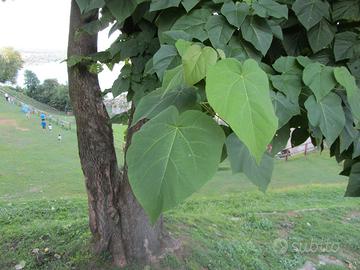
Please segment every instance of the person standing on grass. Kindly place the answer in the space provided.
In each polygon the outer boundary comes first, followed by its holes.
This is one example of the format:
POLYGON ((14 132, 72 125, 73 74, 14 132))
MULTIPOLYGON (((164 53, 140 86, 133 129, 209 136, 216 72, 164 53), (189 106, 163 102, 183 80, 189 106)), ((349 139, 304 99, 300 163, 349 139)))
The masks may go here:
POLYGON ((9 96, 6 92, 5 95, 4 95, 7 102, 9 102, 9 96))
POLYGON ((48 128, 51 133, 52 130, 52 125, 53 124, 49 123, 48 128))
POLYGON ((41 122, 42 129, 46 129, 46 115, 43 113, 40 114, 41 122))
POLYGON ((61 142, 62 138, 61 134, 59 134, 58 137, 58 142, 61 142))
POLYGON ((43 120, 41 122, 42 129, 46 129, 46 122, 47 121, 43 120))

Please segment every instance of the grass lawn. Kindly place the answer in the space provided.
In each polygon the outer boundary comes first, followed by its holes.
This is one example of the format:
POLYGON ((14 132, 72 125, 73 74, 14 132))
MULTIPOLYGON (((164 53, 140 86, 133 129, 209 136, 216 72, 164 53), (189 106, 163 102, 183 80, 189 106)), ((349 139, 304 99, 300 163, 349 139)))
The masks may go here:
MULTIPOLYGON (((360 269, 360 200, 355 198, 343 198, 347 178, 337 175, 342 168, 324 152, 293 158, 287 161, 277 160, 273 180, 266 195, 260 192, 241 174, 232 175, 227 161, 223 163, 213 180, 176 209, 165 213, 166 226, 174 237, 182 240, 183 246, 175 255, 166 255, 159 263, 158 268, 169 269, 299 269, 307 260, 317 264, 321 261, 341 262, 342 266, 326 265, 316 268, 321 270, 342 269, 360 269)), ((0 269, 15 269, 15 264, 25 263, 25 269, 114 269, 107 264, 108 254, 96 257, 90 252, 90 234, 88 227, 85 189, 77 153, 76 132, 59 129, 56 125, 52 132, 40 130, 40 119, 34 118, 29 120, 20 112, 20 108, 7 104, 0 98, 0 269), (62 133, 63 141, 57 142, 57 134, 62 133)), ((115 126, 116 150, 121 153, 124 127, 115 126)))

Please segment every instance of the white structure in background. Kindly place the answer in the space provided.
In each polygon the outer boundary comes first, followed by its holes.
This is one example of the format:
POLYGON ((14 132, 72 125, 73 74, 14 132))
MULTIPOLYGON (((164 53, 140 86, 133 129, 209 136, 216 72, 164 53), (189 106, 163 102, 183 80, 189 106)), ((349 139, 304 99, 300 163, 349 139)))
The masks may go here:
MULTIPOLYGON (((286 146, 286 149, 289 149, 291 154, 293 155, 294 154, 306 152, 309 152, 315 150, 315 146, 312 143, 310 136, 305 142, 300 145, 292 147, 291 143, 291 139, 290 138, 286 146)), ((291 132, 290 135, 291 137, 292 133, 295 129, 296 128, 291 128, 291 132)))
POLYGON ((298 155, 296 154, 304 153, 306 156, 307 154, 308 153, 314 151, 317 149, 313 144, 310 137, 303 143, 301 145, 295 146, 293 147, 291 143, 291 137, 292 133, 295 129, 296 128, 291 128, 290 138, 289 139, 285 148, 276 155, 276 156, 280 158, 284 158, 287 160, 289 156, 298 155))
POLYGON ((127 99, 127 92, 121 94, 115 98, 107 100, 104 101, 104 102, 107 107, 111 107, 111 112, 110 112, 112 116, 128 111, 131 107, 131 102, 128 102, 127 99))

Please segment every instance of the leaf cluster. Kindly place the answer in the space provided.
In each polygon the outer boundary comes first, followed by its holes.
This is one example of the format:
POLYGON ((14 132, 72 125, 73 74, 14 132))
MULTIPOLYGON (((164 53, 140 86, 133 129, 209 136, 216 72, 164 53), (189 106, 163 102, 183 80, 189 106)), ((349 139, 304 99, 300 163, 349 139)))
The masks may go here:
MULTIPOLYGON (((122 33, 110 48, 101 54, 105 57, 99 61, 110 65, 124 60, 125 64, 112 89, 114 96, 127 92, 129 101, 133 101, 135 108, 132 125, 143 119, 150 120, 135 134, 127 155, 129 179, 135 194, 153 221, 164 211, 174 206, 197 190, 213 176, 220 161, 228 156, 234 173, 242 172, 263 191, 270 182, 273 166, 273 156, 282 149, 290 138, 293 145, 299 145, 309 138, 322 150, 326 145, 339 162, 344 160, 344 175, 349 175, 349 184, 346 194, 352 196, 360 196, 359 158, 360 154, 359 128, 360 112, 360 23, 360 2, 356 0, 339 1, 309 0, 246 0, 242 1, 220 0, 131 0, 127 1, 105 0, 76 0, 83 14, 99 8, 104 16, 91 24, 104 25, 109 22, 114 22, 112 32, 118 28, 122 33)), ((90 32, 102 27, 94 27, 90 32)))

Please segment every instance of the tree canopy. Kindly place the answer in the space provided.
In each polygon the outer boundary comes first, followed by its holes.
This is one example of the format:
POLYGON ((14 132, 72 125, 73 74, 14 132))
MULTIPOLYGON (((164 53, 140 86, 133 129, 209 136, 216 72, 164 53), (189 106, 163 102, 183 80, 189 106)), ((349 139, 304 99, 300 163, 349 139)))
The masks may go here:
POLYGON ((60 84, 56 79, 47 79, 41 84, 36 74, 30 70, 25 70, 24 77, 25 93, 32 98, 40 102, 44 103, 61 111, 70 111, 71 107, 69 94, 69 90, 67 85, 60 84))
POLYGON ((134 136, 126 155, 130 184, 137 198, 153 222, 157 219, 161 212, 174 206, 197 190, 213 176, 221 160, 228 157, 234 172, 244 172, 253 183, 264 191, 270 182, 273 165, 273 156, 288 142, 291 128, 295 129, 291 139, 294 145, 302 144, 309 136, 314 144, 321 149, 326 145, 338 162, 344 161, 344 169, 341 174, 349 176, 349 184, 345 194, 349 196, 360 196, 359 162, 360 158, 360 135, 359 131, 360 109, 359 73, 360 55, 360 2, 356 0, 339 1, 307 0, 246 0, 237 2, 224 0, 132 0, 128 1, 106 0, 76 0, 83 14, 101 8, 101 17, 78 30, 94 33, 105 28, 113 22, 110 34, 119 28, 122 33, 108 50, 91 55, 75 55, 68 59, 68 66, 85 65, 93 72, 99 72, 101 64, 111 66, 120 61, 126 62, 111 90, 115 97, 124 92, 135 107, 135 114, 130 113, 130 126, 142 121, 147 121, 134 136), (216 124, 213 118, 221 118, 226 125, 216 124), (273 146, 271 152, 266 151, 269 144, 273 146))
POLYGON ((15 83, 17 78, 18 72, 22 67, 23 65, 23 61, 19 52, 9 47, 5 47, 7 48, 2 48, 0 51, 0 82, 4 83, 7 82, 15 83))

